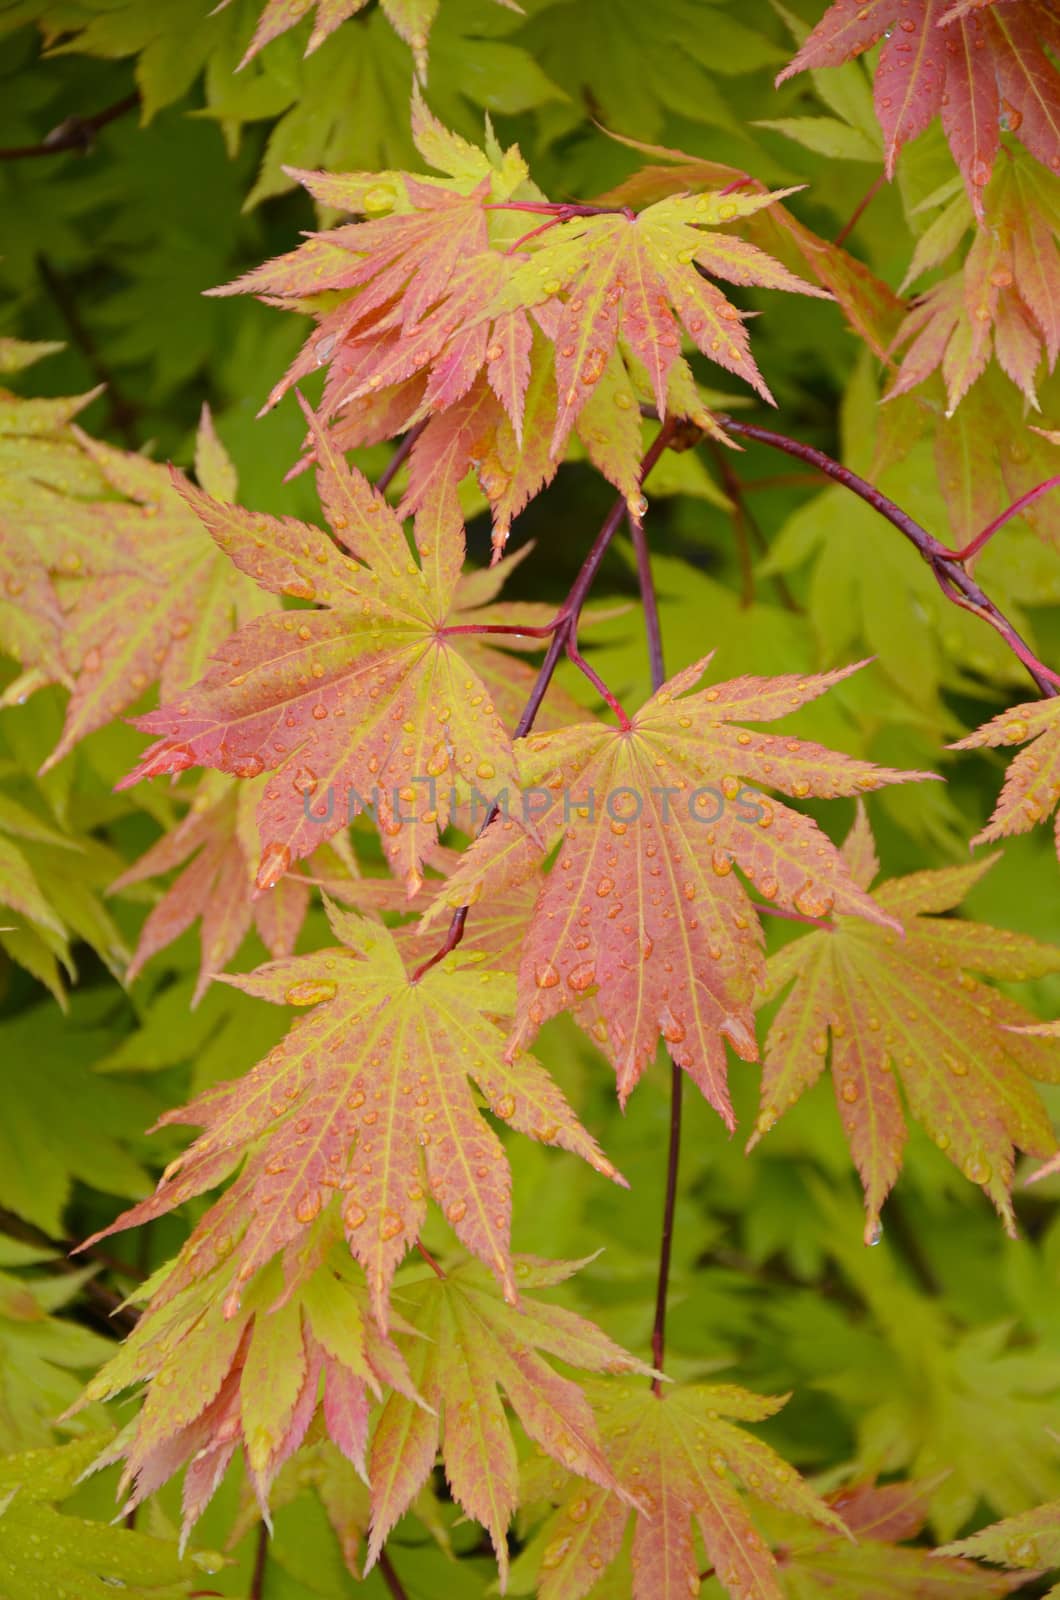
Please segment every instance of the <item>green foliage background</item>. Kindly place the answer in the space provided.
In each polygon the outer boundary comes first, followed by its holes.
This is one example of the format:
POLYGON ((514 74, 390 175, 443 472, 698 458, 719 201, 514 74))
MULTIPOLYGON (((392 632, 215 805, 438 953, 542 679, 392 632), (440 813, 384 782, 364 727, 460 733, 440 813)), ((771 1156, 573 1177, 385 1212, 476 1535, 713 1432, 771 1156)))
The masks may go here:
MULTIPOLYGON (((417 168, 407 129, 411 55, 373 5, 303 61, 306 21, 233 76, 256 19, 252 0, 209 17, 207 0, 10 0, 0 5, 0 147, 34 145, 69 115, 90 116, 137 90, 141 108, 106 125, 89 151, 0 161, 2 332, 66 347, 15 380, 21 394, 70 394, 107 384, 80 419, 89 432, 187 464, 203 400, 237 465, 245 504, 314 517, 310 478, 281 481, 303 438, 293 399, 259 421, 255 413, 304 336, 304 326, 251 300, 206 300, 201 292, 288 248, 322 220, 284 167, 417 168)), ((879 1249, 861 1246, 860 1201, 828 1084, 821 1082, 748 1159, 696 1095, 687 1095, 668 1355, 674 1377, 714 1374, 794 1398, 765 1433, 788 1458, 827 1488, 846 1471, 933 1477, 933 1529, 940 1538, 1059 1495, 1060 1273, 1059 1179, 1017 1195, 1022 1239, 1007 1242, 987 1204, 916 1131, 879 1249)), ((111 793, 142 740, 122 724, 95 735, 44 781, 32 776, 58 734, 63 694, 51 688, 0 716, 0 774, 6 794, 86 847, 57 861, 56 845, 34 845, 74 933, 77 981, 63 1007, 12 961, 0 968, 0 1450, 19 1451, 124 1420, 97 1407, 55 1424, 122 1324, 108 1316, 121 1294, 175 1251, 187 1224, 168 1220, 112 1245, 115 1262, 70 1270, 60 1253, 146 1191, 182 1140, 142 1133, 162 1109, 247 1066, 283 1031, 284 1015, 217 986, 190 1012, 197 947, 188 933, 126 991, 118 978, 146 901, 102 898, 107 882, 156 835, 168 802, 111 793)), ((993 806, 1003 765, 991 755, 951 763, 939 747, 1024 693, 1024 677, 988 631, 946 606, 916 556, 862 506, 751 449, 735 463, 769 550, 743 572, 721 483, 683 456, 660 470, 652 516, 670 671, 715 645, 722 674, 804 670, 871 653, 877 664, 805 720, 813 737, 896 766, 944 766, 951 784, 882 796, 872 807, 888 874, 959 860, 993 806)), ((881 160, 864 65, 771 87, 798 27, 821 9, 679 0, 526 0, 523 16, 483 0, 444 0, 431 38, 428 101, 444 123, 478 139, 486 111, 552 199, 591 197, 621 179, 639 158, 603 130, 736 164, 771 184, 805 183, 796 214, 833 238, 873 182, 881 160), (808 116, 817 150, 792 141, 784 119, 808 116)), ((667 1076, 660 1064, 621 1115, 606 1075, 572 1026, 552 1023, 539 1051, 633 1189, 615 1191, 572 1160, 524 1141, 512 1145, 516 1249, 571 1258, 606 1247, 564 1292, 626 1347, 645 1353, 650 1339, 668 1113, 667 1076)), ((834 306, 749 293, 758 361, 779 402, 784 430, 865 468, 877 428, 875 376, 834 306)), ((286 1478, 269 1557, 267 1600, 337 1600, 355 1589, 314 1485, 324 1470, 309 1451, 286 1478)), ((611 496, 585 468, 571 463, 517 525, 514 542, 536 538, 539 558, 518 571, 513 594, 561 597, 611 496)), ((915 144, 855 227, 851 247, 895 287, 926 219, 912 207, 954 170, 937 129, 915 144)), ((495 1569, 442 1493, 391 1542, 409 1596, 486 1594, 495 1569)), ((1045 830, 1014 840, 971 897, 968 914, 1053 941, 1060 938, 1057 863, 1045 830)), ((1060 559, 1017 527, 980 571, 1050 660, 1060 661, 1060 559)), ((232 1474, 195 1535, 197 1547, 228 1547, 234 1563, 201 1583, 212 1592, 246 1595, 258 1537, 240 1483, 232 1474)), ((647 694, 647 664, 634 611, 595 626, 596 664, 619 694, 647 694)), ((949 529, 929 452, 918 447, 884 475, 883 486, 942 538, 949 529)), ((114 1510, 112 1473, 77 1489, 66 1510, 106 1521, 114 1510)), ((171 1540, 179 1513, 170 1489, 141 1513, 139 1529, 171 1540)), ((1046 1018, 1060 1011, 1060 984, 1049 979, 1012 988, 1046 1018)), ((733 1081, 741 1128, 752 1124, 758 1071, 736 1063, 733 1081)), ((619 549, 598 592, 633 595, 632 569, 619 549)), ((137 1580, 141 1593, 188 1592, 174 1553, 171 1572, 137 1580)), ((479 514, 468 535, 476 560, 488 554, 488 521, 479 514)), ((821 824, 841 836, 853 808, 820 807, 821 824)), ((264 952, 249 940, 238 965, 248 969, 264 952)), ((359 458, 370 473, 387 460, 382 448, 359 458)), ((302 942, 326 942, 316 912, 302 942)), ((60 1592, 29 1580, 12 1595, 60 1592)), ((362 1593, 386 1593, 376 1573, 362 1593)))

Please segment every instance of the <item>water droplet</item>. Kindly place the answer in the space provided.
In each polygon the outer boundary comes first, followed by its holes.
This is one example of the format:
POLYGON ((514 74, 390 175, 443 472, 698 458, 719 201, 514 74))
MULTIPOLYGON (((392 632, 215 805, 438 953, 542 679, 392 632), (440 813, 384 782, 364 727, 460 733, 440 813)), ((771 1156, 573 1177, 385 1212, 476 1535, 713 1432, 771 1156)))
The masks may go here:
POLYGON ((382 1213, 379 1230, 381 1240, 386 1242, 398 1236, 403 1230, 404 1223, 398 1213, 390 1209, 386 1209, 382 1213))
POLYGON ((295 1006, 312 1006, 333 999, 337 992, 337 984, 330 980, 315 980, 311 979, 296 983, 286 990, 285 999, 288 1004, 295 1006))
POLYGON ((874 1247, 879 1245, 883 1236, 882 1225, 878 1219, 874 1219, 866 1225, 864 1236, 864 1242, 867 1247, 874 1247))
POLYGON ((973 1154, 963 1163, 962 1170, 969 1181, 982 1185, 989 1183, 993 1175, 992 1168, 981 1154, 973 1154))
POLYGON ((291 856, 289 848, 285 844, 275 841, 266 845, 262 854, 255 881, 258 889, 264 891, 273 887, 286 872, 290 866, 291 856))
POLYGON ((514 1114, 516 1107, 516 1102, 514 1096, 504 1095, 492 1107, 493 1114, 502 1120, 509 1120, 514 1114))
POLYGON ((319 1191, 314 1190, 306 1193, 298 1201, 296 1205, 295 1214, 298 1221, 304 1224, 311 1223, 320 1212, 322 1203, 319 1191))
POLYGON ((466 1202, 462 1200, 451 1202, 446 1208, 446 1217, 451 1223, 456 1224, 462 1221, 467 1211, 467 1207, 466 1202))
POLYGON ((261 758, 254 753, 246 756, 237 758, 232 762, 232 773, 241 778, 250 779, 258 776, 264 770, 264 764, 261 758))
POLYGON ((555 987, 559 982, 559 974, 555 967, 548 962, 537 967, 535 971, 535 982, 538 988, 547 989, 555 987))
POLYGON ((328 714, 328 708, 322 703, 317 703, 312 708, 312 715, 314 719, 319 721, 327 718, 328 714))
POLYGON ((595 965, 593 961, 587 961, 578 964, 570 970, 567 976, 567 985, 577 993, 583 993, 591 987, 595 981, 595 965))

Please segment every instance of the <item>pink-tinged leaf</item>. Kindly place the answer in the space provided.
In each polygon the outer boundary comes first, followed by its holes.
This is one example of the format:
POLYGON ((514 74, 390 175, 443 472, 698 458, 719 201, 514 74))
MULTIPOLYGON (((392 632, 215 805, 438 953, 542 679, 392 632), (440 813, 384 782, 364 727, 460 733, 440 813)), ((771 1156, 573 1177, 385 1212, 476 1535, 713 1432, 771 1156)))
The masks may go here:
MULTIPOLYGON (((241 1446, 261 1513, 268 1517, 271 1486, 282 1465, 301 1445, 319 1407, 321 1375, 324 1379, 323 1427, 363 1473, 370 1397, 381 1394, 384 1384, 422 1410, 401 1351, 365 1322, 364 1293, 323 1264, 310 1267, 277 1299, 284 1273, 275 1261, 249 1285, 244 1308, 231 1315, 224 1309, 216 1253, 204 1276, 173 1293, 158 1291, 125 1343, 94 1379, 82 1400, 111 1396, 142 1382, 148 1386, 141 1409, 111 1447, 109 1459, 124 1459, 123 1487, 133 1485, 124 1509, 131 1510, 184 1466, 184 1537, 206 1507, 235 1451, 241 1446)), ((319 1239, 326 1256, 330 1238, 319 1239)))
MULTIPOLYGON (((789 713, 846 675, 847 671, 807 678, 741 679, 690 694, 705 665, 698 663, 666 684, 624 731, 590 724, 532 736, 518 746, 522 794, 533 799, 534 819, 544 840, 564 839, 556 862, 544 880, 519 966, 519 1007, 510 1048, 516 1048, 560 1010, 570 1009, 613 1063, 623 1102, 655 1053, 659 1036, 730 1127, 733 1117, 726 1086, 725 1040, 746 1060, 756 1056, 751 999, 761 967, 761 930, 735 865, 765 900, 816 918, 837 910, 893 924, 851 879, 843 859, 812 821, 743 783, 745 776, 796 796, 849 794, 925 775, 882 770, 799 741, 749 733, 728 719, 767 720, 789 713)), ((446 898, 516 885, 531 876, 540 853, 516 818, 487 828, 455 875, 446 898)))
POLYGON ((946 53, 945 93, 942 108, 942 124, 953 155, 961 171, 974 210, 981 218, 983 209, 982 191, 989 179, 1000 142, 999 112, 997 83, 988 61, 984 61, 983 24, 978 17, 971 15, 957 20, 945 30, 943 47, 946 53))
POLYGON ((942 108, 946 58, 936 26, 947 0, 926 0, 923 9, 915 16, 907 7, 884 43, 874 80, 874 102, 884 139, 885 168, 888 178, 893 177, 898 153, 902 145, 921 134, 942 108))
POLYGON ((523 420, 526 395, 531 375, 531 353, 533 333, 528 317, 521 307, 495 318, 491 328, 485 353, 488 383, 503 406, 512 424, 517 445, 523 446, 523 420))
POLYGON ((983 21, 1002 99, 1011 109, 1007 120, 1020 141, 1050 172, 1060 167, 1060 74, 1042 46, 1045 41, 1055 47, 1057 40, 1055 18, 1046 6, 1019 7, 1009 5, 992 7, 983 21))
MULTIPOLYGON (((100 503, 92 508, 100 540, 109 539, 116 552, 112 569, 84 579, 66 626, 65 651, 77 674, 60 740, 44 767, 51 768, 87 735, 117 717, 159 679, 163 697, 175 697, 194 682, 231 629, 263 608, 255 585, 234 574, 207 539, 197 518, 175 490, 167 467, 78 435, 83 448, 112 489, 126 498, 120 503, 100 503), (140 566, 145 549, 151 552, 150 568, 140 566)), ((233 481, 231 466, 205 412, 199 432, 199 455, 207 474, 223 485, 233 481)))
MULTIPOLYGON (((433 477, 444 499, 433 499, 431 475, 415 477, 417 565, 412 559, 400 520, 343 461, 315 424, 312 433, 324 507, 340 541, 367 563, 361 566, 313 527, 218 505, 196 491, 187 491, 218 543, 263 586, 323 603, 318 611, 281 611, 257 618, 216 650, 207 674, 184 698, 142 718, 140 726, 163 737, 129 780, 201 764, 248 779, 270 769, 256 814, 263 852, 257 883, 264 891, 295 861, 310 854, 360 810, 373 805, 393 867, 415 893, 424 858, 450 817, 454 785, 471 785, 490 798, 515 780, 510 740, 484 685, 474 677, 459 647, 442 630, 460 572, 465 542, 453 485, 439 466, 433 477)), ((499 404, 481 381, 489 406, 499 404)))
POLYGON ((868 49, 880 39, 894 20, 896 8, 895 0, 835 0, 809 35, 794 58, 777 78, 778 83, 803 70, 837 66, 868 49))
MULTIPOLYGON (((975 970, 1008 977, 1060 970, 1060 953, 1036 941, 952 920, 932 922, 928 914, 951 908, 984 870, 977 866, 920 873, 876 887, 875 899, 883 911, 901 919, 903 933, 842 917, 834 931, 813 932, 785 947, 770 963, 767 992, 776 993, 795 981, 767 1037, 760 1118, 752 1144, 821 1073, 829 1047, 840 1115, 865 1191, 868 1242, 878 1237, 879 1210, 899 1171, 906 1133, 899 1086, 912 1113, 967 1179, 982 1186, 1009 1227, 1014 1227, 1010 1196, 1015 1148, 1047 1156, 1057 1143, 1031 1077, 1053 1080, 1060 1066, 1055 1048, 1014 1039, 1012 1024, 1030 1020, 1020 1007, 973 977, 975 970)), ((850 854, 866 854, 866 840, 852 842, 850 854)))
POLYGON ((990 822, 972 841, 973 845, 1028 831, 1035 825, 1048 819, 1060 800, 1060 695, 1049 699, 1018 705, 996 717, 954 745, 955 749, 1016 746, 1031 740, 1029 747, 1014 757, 990 822))
POLYGON ((509 1254, 510 1176, 501 1143, 476 1108, 467 1078, 473 1078, 495 1115, 539 1140, 572 1150, 609 1178, 618 1176, 540 1066, 527 1055, 504 1061, 497 1018, 511 1011, 511 980, 476 965, 476 956, 451 958, 411 982, 391 936, 382 926, 333 910, 333 923, 345 946, 273 963, 231 983, 264 999, 312 1009, 246 1078, 218 1086, 165 1120, 197 1123, 204 1129, 147 1207, 158 1214, 219 1181, 249 1152, 232 1194, 244 1209, 243 1234, 227 1251, 236 1279, 229 1312, 239 1307, 239 1287, 313 1224, 338 1190, 349 1248, 365 1269, 376 1317, 385 1326, 390 1279, 424 1222, 428 1194, 434 1197, 463 1244, 486 1263, 512 1299, 517 1294, 509 1254))
MULTIPOLYGON (((449 1269, 444 1278, 424 1275, 401 1291, 400 1306, 421 1337, 409 1343, 398 1335, 419 1390, 435 1414, 417 1414, 407 1398, 394 1395, 386 1403, 373 1439, 370 1464, 373 1504, 369 1565, 375 1560, 387 1535, 427 1479, 439 1447, 449 1484, 457 1503, 487 1529, 498 1558, 502 1591, 508 1574, 506 1530, 517 1503, 517 1461, 503 1401, 507 1402, 531 1439, 568 1469, 625 1498, 601 1450, 596 1421, 579 1385, 555 1373, 542 1354, 554 1354, 589 1371, 650 1372, 581 1317, 528 1297, 519 1310, 504 1303, 481 1270, 472 1264, 449 1269)), ((517 1261, 516 1277, 534 1279, 533 1264, 525 1274, 517 1261)))
MULTIPOLYGON (((753 1523, 736 1486, 743 1485, 759 1498, 844 1534, 844 1524, 771 1449, 731 1424, 730 1417, 760 1420, 779 1405, 727 1387, 667 1387, 659 1397, 646 1387, 588 1386, 604 1410, 603 1436, 615 1476, 632 1501, 636 1519, 632 1549, 633 1579, 632 1600, 686 1600, 700 1582, 693 1531, 697 1526, 718 1579, 728 1593, 758 1600, 783 1600, 777 1561, 753 1523)), ((590 1592, 601 1572, 617 1554, 631 1509, 610 1492, 578 1483, 546 1524, 534 1544, 541 1573, 540 1600, 577 1600, 590 1592)))

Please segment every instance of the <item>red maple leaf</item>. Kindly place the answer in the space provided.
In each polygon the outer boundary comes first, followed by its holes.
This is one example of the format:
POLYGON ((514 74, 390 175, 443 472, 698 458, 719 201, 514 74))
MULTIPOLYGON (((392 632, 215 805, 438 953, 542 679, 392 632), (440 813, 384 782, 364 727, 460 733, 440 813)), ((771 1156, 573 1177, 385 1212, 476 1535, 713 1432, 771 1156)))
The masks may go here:
POLYGON ((219 648, 205 677, 181 698, 140 719, 137 725, 162 737, 126 782, 199 764, 248 778, 275 769, 256 812, 264 847, 257 885, 267 889, 288 867, 345 826, 352 814, 374 804, 388 857, 413 894, 419 885, 423 860, 448 822, 454 792, 477 791, 488 800, 515 780, 511 743, 487 686, 474 669, 488 647, 482 638, 446 633, 447 626, 464 627, 467 617, 456 617, 464 552, 463 526, 435 525, 423 512, 416 518, 416 562, 399 518, 360 475, 350 470, 306 409, 314 430, 322 504, 343 550, 316 528, 222 504, 182 483, 181 491, 224 551, 265 590, 320 602, 317 611, 283 610, 258 618, 219 648))
MULTIPOLYGON (((592 723, 534 736, 517 746, 522 793, 544 839, 562 838, 559 854, 545 880, 522 948, 514 1044, 522 1043, 557 1012, 570 1008, 614 1065, 623 1102, 654 1055, 659 1036, 730 1127, 734 1119, 726 1087, 725 1038, 746 1059, 757 1058, 751 999, 761 964, 761 929, 735 865, 767 903, 815 917, 842 912, 897 926, 857 884, 840 855, 811 819, 745 785, 744 778, 798 797, 835 797, 928 775, 883 769, 783 735, 753 734, 732 721, 769 721, 789 714, 848 675, 852 668, 812 677, 742 678, 691 693, 707 665, 704 660, 671 678, 623 730, 592 723)), ((537 868, 541 847, 511 815, 487 828, 451 877, 442 898, 449 905, 524 883, 537 868)))
POLYGON ((1060 23, 1049 0, 1016 0, 992 6, 955 5, 952 0, 835 0, 777 81, 807 69, 837 66, 884 40, 873 84, 876 110, 884 135, 886 171, 892 177, 900 146, 921 133, 938 114, 977 215, 982 213, 982 190, 990 178, 1003 127, 1012 132, 1041 163, 1054 170, 1060 161, 1060 79, 1047 51, 1060 49, 1060 23))

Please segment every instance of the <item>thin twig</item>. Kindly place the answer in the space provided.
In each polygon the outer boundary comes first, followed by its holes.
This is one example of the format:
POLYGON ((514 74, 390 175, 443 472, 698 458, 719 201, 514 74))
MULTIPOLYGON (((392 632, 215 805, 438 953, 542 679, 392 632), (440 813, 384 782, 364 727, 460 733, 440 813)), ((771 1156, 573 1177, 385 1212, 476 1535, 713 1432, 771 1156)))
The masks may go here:
POLYGON ((248 1594, 248 1600, 263 1600, 268 1556, 268 1529, 263 1520, 258 1527, 254 1564, 250 1588, 248 1594))
POLYGON ((426 427, 426 418, 408 430, 394 451, 387 466, 376 481, 374 487, 379 494, 385 493, 399 470, 409 455, 416 442, 426 427))
POLYGON ((418 1252, 424 1260, 431 1268, 437 1277, 444 1280, 447 1275, 433 1256, 422 1243, 422 1241, 416 1240, 416 1248, 418 1252))
POLYGON ((140 94, 136 92, 87 118, 76 114, 67 117, 38 144, 27 146, 0 148, 0 160, 15 160, 42 157, 77 150, 87 154, 94 146, 95 136, 102 127, 128 113, 140 104, 140 94))
POLYGON ((856 207, 846 223, 835 237, 834 245, 838 247, 842 246, 886 181, 886 174, 882 169, 866 193, 856 207))
POLYGON ((972 540, 966 545, 953 553, 953 559, 962 562, 966 562, 978 554, 991 538, 1010 520, 1023 512, 1038 499, 1060 485, 1060 476, 1053 476, 1031 489, 1021 496, 996 517, 972 540))
POLYGON ((385 1548, 380 1551, 377 1564, 381 1575, 394 1600, 408 1600, 407 1594, 392 1564, 385 1548))
MULTIPOLYGON (((683 1071, 672 1060, 670 1120, 665 1194, 660 1241, 656 1298, 652 1335, 653 1364, 657 1372, 662 1372, 665 1347, 665 1329, 671 1261, 681 1137, 683 1082, 683 1071)), ((630 523, 647 641, 653 693, 665 682, 665 668, 657 594, 651 566, 650 554, 641 519, 631 516, 630 523)), ((658 1398, 662 1397, 661 1379, 655 1376, 652 1380, 652 1390, 658 1398)))
POLYGON ((757 441, 810 464, 863 499, 909 541, 928 564, 946 598, 991 625, 1025 667, 1043 697, 1060 695, 1060 676, 1042 663, 1000 610, 965 569, 960 556, 925 530, 918 522, 872 484, 816 448, 757 425, 741 422, 727 415, 716 418, 728 433, 757 441))
MULTIPOLYGON (((627 512, 625 500, 619 497, 607 516, 590 549, 559 612, 548 647, 526 705, 512 735, 514 742, 530 733, 559 661, 573 642, 575 649, 580 613, 608 549, 627 512)), ((416 969, 409 980, 414 983, 458 946, 462 938, 469 908, 466 904, 454 911, 446 937, 439 949, 416 969)), ((638 482, 643 483, 667 448, 676 430, 675 424, 667 419, 641 461, 638 482)), ((480 832, 484 832, 500 811, 495 802, 488 810, 480 832)))
POLYGON ((628 730, 631 725, 629 717, 619 701, 600 676, 581 654, 574 640, 568 636, 566 644, 566 653, 568 658, 594 688, 615 716, 623 730, 628 730))

